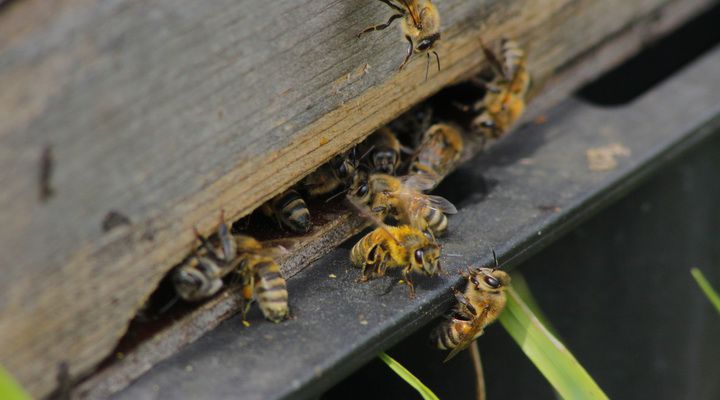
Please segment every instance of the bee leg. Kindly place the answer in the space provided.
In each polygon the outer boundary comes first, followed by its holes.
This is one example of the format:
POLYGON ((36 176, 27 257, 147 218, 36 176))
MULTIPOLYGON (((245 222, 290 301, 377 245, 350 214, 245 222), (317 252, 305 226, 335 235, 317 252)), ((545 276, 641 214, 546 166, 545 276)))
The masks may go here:
POLYGON ((409 43, 407 49, 407 53, 405 58, 403 62, 398 69, 399 71, 402 70, 409 61, 413 53, 414 47, 414 45, 411 37, 406 35, 405 37, 406 39, 409 43))
POLYGON ((395 19, 401 18, 405 15, 403 14, 393 14, 388 20, 385 24, 374 25, 367 28, 357 34, 356 37, 360 38, 359 37, 366 33, 379 30, 383 30, 390 26, 395 19))
POLYGON ((451 291, 458 302, 466 307, 469 312, 473 315, 477 315, 477 311, 474 307, 463 293, 454 288, 451 288, 451 291))
POLYGON ((388 255, 386 254, 384 258, 377 265, 377 277, 384 277, 387 267, 388 262, 387 264, 388 255))
POLYGON ((234 259, 236 255, 236 251, 235 242, 232 237, 224 218, 224 210, 221 210, 220 217, 220 222, 218 230, 218 236, 221 242, 223 250, 223 259, 227 261, 234 259))
POLYGON ((245 277, 243 280, 243 285, 241 290, 242 296, 244 302, 242 312, 242 320, 244 325, 249 326, 246 316, 250 308, 252 303, 253 293, 254 279, 245 277))
POLYGON ((414 285, 411 279, 409 274, 410 270, 406 268, 407 269, 404 269, 402 273, 404 281, 407 283, 409 290, 409 298, 414 300, 415 296, 415 290, 414 285))
POLYGON ((402 13, 405 13, 405 10, 397 5, 392 3, 392 1, 390 0, 378 0, 384 3, 390 7, 402 13))

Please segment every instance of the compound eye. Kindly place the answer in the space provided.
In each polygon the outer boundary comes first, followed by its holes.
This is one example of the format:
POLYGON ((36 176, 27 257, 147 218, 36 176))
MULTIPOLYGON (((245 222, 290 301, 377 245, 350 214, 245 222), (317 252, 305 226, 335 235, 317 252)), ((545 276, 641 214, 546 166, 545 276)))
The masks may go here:
POLYGON ((425 51, 429 49, 432 45, 432 42, 429 40, 425 39, 425 40, 420 41, 417 47, 417 49, 421 51, 425 51))
POLYGON ((491 128, 495 125, 493 121, 489 120, 486 120, 481 122, 481 126, 487 128, 491 128))
POLYGON ((369 190, 367 185, 364 184, 360 186, 357 192, 357 194, 361 197, 362 197, 366 196, 369 190))
POLYGON ((495 289, 499 287, 500 287, 500 281, 495 278, 491 276, 487 276, 484 278, 484 282, 491 287, 495 289))
POLYGON ((421 250, 419 249, 414 252, 414 256, 415 260, 418 264, 422 264, 423 262, 423 258, 424 252, 421 250))
POLYGON ((338 167, 338 172, 339 176, 343 177, 348 175, 348 171, 345 162, 338 167))

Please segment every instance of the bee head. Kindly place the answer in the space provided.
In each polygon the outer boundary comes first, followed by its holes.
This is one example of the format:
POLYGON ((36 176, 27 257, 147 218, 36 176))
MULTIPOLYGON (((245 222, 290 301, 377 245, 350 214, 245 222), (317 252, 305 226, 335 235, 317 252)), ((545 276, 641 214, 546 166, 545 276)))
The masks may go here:
POLYGON ((434 243, 417 249, 413 252, 412 261, 413 266, 431 276, 437 275, 441 272, 440 257, 441 250, 439 246, 434 243))
POLYGON ((353 184, 349 191, 349 194, 356 198, 360 204, 366 205, 370 203, 371 197, 371 193, 367 175, 361 168, 355 176, 353 184))
POLYGON ((395 168, 398 158, 398 154, 391 150, 378 150, 373 153, 372 158, 373 165, 376 172, 378 172, 390 175, 394 173, 395 168))
POLYGON ((506 288, 510 284, 511 278, 507 273, 501 270, 485 268, 480 268, 470 275, 469 280, 475 286, 476 290, 480 290, 492 292, 498 292, 506 288))
POLYGON ((440 32, 437 32, 430 35, 420 38, 415 49, 418 52, 426 52, 434 48, 435 44, 441 37, 440 32))

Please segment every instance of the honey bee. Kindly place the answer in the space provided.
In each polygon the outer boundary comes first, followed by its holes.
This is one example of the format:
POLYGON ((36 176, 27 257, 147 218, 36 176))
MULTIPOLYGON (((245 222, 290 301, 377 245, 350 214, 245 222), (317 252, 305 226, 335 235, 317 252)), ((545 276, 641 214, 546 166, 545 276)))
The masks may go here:
POLYGON ((275 258, 283 249, 275 247, 267 247, 252 237, 239 234, 236 238, 238 253, 238 273, 242 279, 242 294, 245 301, 245 306, 242 313, 244 322, 253 298, 257 301, 259 306, 265 318, 274 323, 278 323, 290 317, 287 285, 275 258))
POLYGON ((449 124, 439 123, 431 126, 426 130, 421 143, 416 150, 411 160, 409 170, 411 174, 424 174, 434 179, 436 184, 450 171, 459 159, 464 146, 463 139, 459 128, 449 124))
POLYGON ((348 188, 353 184, 359 162, 355 154, 355 148, 349 152, 337 156, 307 176, 303 179, 301 185, 310 197, 316 197, 330 194, 339 190, 348 188))
POLYGON ((363 143, 369 154, 367 162, 371 172, 376 172, 390 175, 394 175, 400 163, 400 158, 401 144, 393 132, 388 127, 383 127, 373 134, 363 143))
POLYGON ((485 327, 495 321, 504 308, 506 301, 505 291, 511 280, 508 274, 498 269, 497 259, 493 251, 495 259, 495 268, 480 268, 472 270, 463 275, 467 280, 467 284, 464 293, 452 288, 453 293, 458 302, 447 320, 440 324, 431 334, 431 341, 441 350, 452 350, 445 359, 446 362, 468 346, 483 333, 485 327))
POLYGON ((186 301, 193 302, 202 300, 210 297, 217 293, 223 286, 223 278, 235 269, 236 244, 224 220, 221 212, 221 222, 217 234, 222 246, 217 252, 208 240, 195 231, 196 237, 200 240, 205 251, 204 255, 194 251, 192 258, 173 271, 172 280, 175 290, 179 297, 186 301))
POLYGON ((281 228, 285 227, 294 232, 305 233, 311 229, 310 213, 304 200, 295 189, 289 189, 283 192, 261 206, 261 210, 266 216, 274 218, 281 228))
POLYGON ((454 214, 458 212, 455 206, 443 197, 425 194, 421 192, 430 189, 435 185, 433 180, 421 175, 413 175, 402 177, 395 177, 384 174, 371 174, 365 186, 354 192, 354 196, 360 204, 368 205, 374 213, 378 214, 383 220, 389 216, 401 224, 408 224, 424 233, 432 239, 443 234, 447 230, 448 220, 445 214, 454 214))
POLYGON ((411 57, 414 53, 425 53, 427 57, 426 79, 430 61, 430 54, 431 52, 436 56, 438 72, 440 69, 440 60, 437 52, 433 50, 436 43, 441 38, 440 27, 440 16, 437 9, 430 0, 380 0, 396 12, 390 17, 386 23, 372 26, 365 29, 357 35, 359 37, 364 34, 373 31, 382 30, 388 27, 397 19, 402 18, 401 23, 402 33, 408 44, 405 58, 398 70, 402 70, 409 61, 411 57))
MULTIPOLYGON (((415 298, 415 288, 410 276, 413 271, 425 274, 429 276, 435 276, 442 272, 440 261, 441 247, 434 239, 430 238, 418 229, 409 225, 393 226, 387 226, 367 212, 362 213, 370 217, 376 224, 377 228, 367 234, 356 243, 351 250, 350 257, 353 266, 361 269, 361 276, 360 281, 364 282, 377 277, 383 277, 387 268, 402 268, 402 275, 409 288, 409 298, 415 298)), ((350 202, 363 211, 363 206, 350 202)))
POLYGON ((510 128, 521 116, 525 108, 526 96, 530 86, 531 79, 527 69, 525 52, 512 40, 502 39, 500 45, 502 62, 495 53, 483 44, 483 51, 495 76, 490 82, 480 82, 485 87, 486 93, 482 100, 476 104, 474 108, 479 114, 472 122, 473 128, 480 132, 485 139, 497 139, 507 132, 510 128))

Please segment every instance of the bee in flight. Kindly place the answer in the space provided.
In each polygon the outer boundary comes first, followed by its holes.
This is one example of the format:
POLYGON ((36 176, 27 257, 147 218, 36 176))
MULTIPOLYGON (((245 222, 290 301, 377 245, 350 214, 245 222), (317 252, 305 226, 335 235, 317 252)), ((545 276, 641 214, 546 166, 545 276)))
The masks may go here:
POLYGON ((440 257, 441 253, 441 247, 434 239, 430 238, 420 230, 409 225, 391 226, 386 225, 376 218, 362 205, 354 203, 351 199, 351 203, 365 215, 375 222, 377 227, 362 238, 351 248, 350 257, 353 266, 361 269, 361 276, 360 281, 364 282, 377 277, 383 277, 387 268, 401 268, 403 278, 409 288, 409 294, 412 299, 415 295, 415 289, 410 275, 413 271, 423 273, 429 276, 438 275, 441 271, 440 257))
POLYGON ((383 127, 373 134, 363 143, 363 147, 368 149, 367 165, 372 173, 382 173, 390 175, 394 175, 400 163, 400 154, 402 146, 393 132, 387 127, 383 127))
POLYGON ((453 288, 453 293, 458 302, 447 320, 440 324, 431 334, 431 340, 440 350, 452 350, 445 359, 445 363, 466 348, 483 333, 485 327, 495 321, 504 308, 506 301, 505 291, 510 283, 510 276, 499 268, 494 250, 495 268, 480 268, 468 271, 468 273, 463 275, 467 280, 465 291, 461 293, 453 288))
POLYGON ((254 297, 258 304, 265 318, 273 322, 279 322, 289 317, 288 296, 286 282, 275 259, 284 249, 280 247, 267 246, 251 237, 243 235, 232 236, 221 211, 219 228, 217 234, 220 244, 219 249, 196 231, 196 235, 202 244, 200 255, 196 252, 191 263, 182 264, 173 274, 172 280, 179 297, 187 301, 198 301, 211 297, 223 287, 223 278, 232 272, 237 273, 242 279, 242 294, 245 301, 243 321, 254 297))
POLYGON ((453 125, 442 123, 438 123, 431 126, 425 131, 422 141, 414 153, 411 159, 409 170, 410 174, 423 174, 435 180, 435 185, 451 170, 459 159, 464 146, 463 139, 459 128, 453 125))
POLYGON ((360 204, 367 205, 383 220, 389 217, 401 224, 407 224, 424 233, 432 239, 442 235, 446 231, 448 224, 447 214, 456 214, 457 210, 454 205, 443 197, 425 194, 421 192, 434 188, 435 181, 422 175, 412 175, 401 177, 395 177, 384 174, 372 174, 364 185, 360 189, 351 193, 360 204))
POLYGON ((374 25, 367 28, 360 32, 357 36, 359 37, 364 34, 373 31, 382 30, 388 27, 397 19, 402 18, 401 25, 403 35, 408 43, 405 59, 398 69, 403 69, 410 59, 413 53, 425 53, 427 57, 426 80, 430 61, 430 52, 436 56, 438 72, 440 69, 440 60, 437 52, 433 50, 436 43, 441 38, 440 27, 440 16, 437 9, 430 0, 379 0, 392 8, 395 12, 385 24, 374 25))
POLYGON ((486 89, 486 93, 482 100, 475 104, 474 110, 480 114, 472 121, 472 127, 481 133, 485 139, 497 139, 507 132, 510 128, 520 117, 524 111, 526 102, 526 96, 530 86, 531 80, 526 64, 526 54, 514 40, 502 39, 500 45, 500 57, 482 43, 483 51, 494 76, 489 82, 480 80, 478 83, 486 89))
POLYGON ((274 218, 281 228, 287 228, 296 233, 305 233, 309 231, 312 226, 310 218, 310 213, 304 200, 298 192, 294 189, 289 189, 283 192, 261 206, 261 210, 266 216, 274 218))

